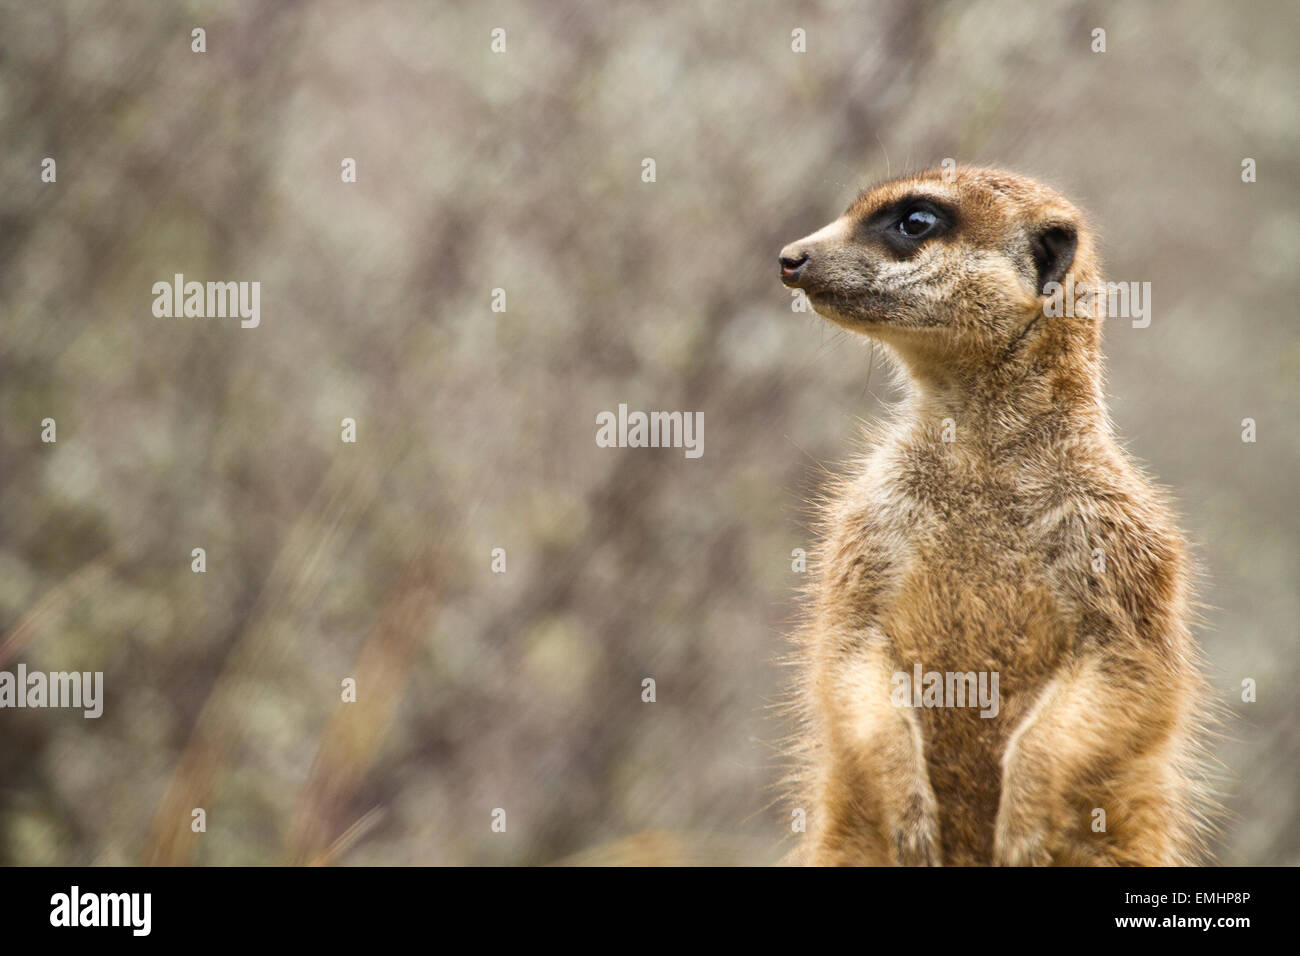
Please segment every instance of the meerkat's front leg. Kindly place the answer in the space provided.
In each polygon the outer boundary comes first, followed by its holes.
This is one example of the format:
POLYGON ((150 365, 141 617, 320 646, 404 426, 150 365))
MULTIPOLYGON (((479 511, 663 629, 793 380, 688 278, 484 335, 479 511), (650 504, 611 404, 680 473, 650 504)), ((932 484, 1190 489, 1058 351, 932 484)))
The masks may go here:
POLYGON ((897 670, 887 639, 877 632, 855 634, 827 663, 817 682, 831 759, 820 787, 821 836, 813 859, 822 865, 941 865, 941 856, 937 801, 929 780, 921 725, 913 709, 896 707, 891 701, 892 677, 897 670))
POLYGON ((1159 691, 1124 679, 1122 667, 1104 668, 1100 655, 1095 652, 1068 665, 1041 692, 1036 701, 1009 738, 1002 759, 1002 785, 994 837, 994 864, 1011 866, 1050 865, 1061 855, 1067 831, 1077 831, 1079 822, 1064 818, 1073 786, 1133 756, 1136 735, 1160 733, 1151 723, 1158 719, 1145 699, 1159 691))

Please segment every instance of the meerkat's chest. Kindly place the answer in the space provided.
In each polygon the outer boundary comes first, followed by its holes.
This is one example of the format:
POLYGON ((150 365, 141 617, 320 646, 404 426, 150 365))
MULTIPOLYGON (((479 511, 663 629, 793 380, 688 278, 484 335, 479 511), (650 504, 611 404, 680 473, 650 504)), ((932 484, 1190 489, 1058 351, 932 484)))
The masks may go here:
POLYGON ((1033 533, 1034 524, 1023 503, 1001 488, 958 487, 935 500, 911 499, 894 510, 898 518, 886 532, 896 543, 897 561, 888 591, 880 602, 881 622, 903 664, 938 672, 998 673, 1004 689, 1031 689, 1055 669, 1069 644, 1066 608, 1053 580, 1046 544, 1033 533))

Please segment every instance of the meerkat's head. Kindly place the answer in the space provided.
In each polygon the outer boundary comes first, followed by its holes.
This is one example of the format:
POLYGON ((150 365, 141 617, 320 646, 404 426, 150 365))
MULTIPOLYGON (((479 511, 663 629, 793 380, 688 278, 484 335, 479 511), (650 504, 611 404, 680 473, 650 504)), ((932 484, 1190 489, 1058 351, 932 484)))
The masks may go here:
MULTIPOLYGON (((1069 273, 1075 282, 1095 282, 1097 269, 1091 237, 1081 212, 1053 190, 1021 176, 993 170, 958 167, 946 175, 938 169, 896 179, 866 190, 835 222, 781 250, 781 279, 788 287, 803 289, 816 312, 850 330, 864 333, 891 345, 913 366, 994 361, 1024 339, 1043 312, 1047 297, 1069 273)), ((1096 319, 1083 317, 1067 321, 1094 324, 1096 319)))

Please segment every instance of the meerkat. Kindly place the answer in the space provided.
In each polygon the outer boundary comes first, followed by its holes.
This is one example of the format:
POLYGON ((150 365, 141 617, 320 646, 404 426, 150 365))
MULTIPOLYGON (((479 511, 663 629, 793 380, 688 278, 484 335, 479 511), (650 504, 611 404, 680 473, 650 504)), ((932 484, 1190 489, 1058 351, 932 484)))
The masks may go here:
POLYGON ((1083 294, 1067 318, 1049 303, 1068 275, 1081 293, 1101 280, 1094 238, 1081 211, 1055 191, 1017 174, 959 167, 903 177, 866 190, 838 220, 780 252, 781 278, 826 319, 883 345, 902 370, 907 389, 890 422, 874 428, 869 450, 822 500, 806 624, 797 637, 801 730, 797 798, 808 820, 796 862, 830 865, 1181 865, 1203 860, 1207 802, 1202 770, 1208 697, 1190 627, 1188 553, 1162 494, 1116 442, 1103 397, 1100 345, 1103 300, 1083 294), (988 674, 999 699, 990 708, 961 703, 988 674), (925 673, 926 697, 907 685, 925 673))

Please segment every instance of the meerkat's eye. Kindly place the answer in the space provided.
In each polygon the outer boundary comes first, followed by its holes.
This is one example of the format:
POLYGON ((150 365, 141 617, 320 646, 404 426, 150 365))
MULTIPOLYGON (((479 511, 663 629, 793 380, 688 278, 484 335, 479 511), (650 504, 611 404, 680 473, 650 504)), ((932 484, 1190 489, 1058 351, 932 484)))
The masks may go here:
POLYGON ((936 226, 938 219, 933 212, 923 209, 913 209, 904 215, 896 224, 896 229, 903 234, 911 238, 919 238, 927 234, 936 226))

